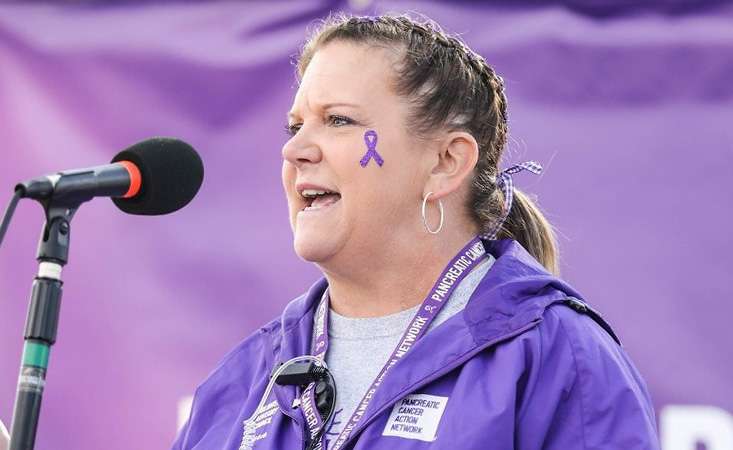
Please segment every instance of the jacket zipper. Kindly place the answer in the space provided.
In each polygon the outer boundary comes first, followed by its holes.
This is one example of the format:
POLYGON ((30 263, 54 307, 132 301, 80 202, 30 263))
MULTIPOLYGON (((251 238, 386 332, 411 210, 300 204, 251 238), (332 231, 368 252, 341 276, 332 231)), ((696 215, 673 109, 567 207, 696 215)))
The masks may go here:
POLYGON ((488 342, 481 346, 474 349, 452 363, 418 381, 408 388, 398 393, 383 406, 372 414, 356 428, 353 431, 342 447, 345 450, 361 432, 365 428, 385 411, 389 408, 393 406, 396 401, 411 392, 439 378, 460 366, 470 359, 476 354, 492 346, 521 334, 537 325, 540 321, 535 321, 519 329, 488 342))

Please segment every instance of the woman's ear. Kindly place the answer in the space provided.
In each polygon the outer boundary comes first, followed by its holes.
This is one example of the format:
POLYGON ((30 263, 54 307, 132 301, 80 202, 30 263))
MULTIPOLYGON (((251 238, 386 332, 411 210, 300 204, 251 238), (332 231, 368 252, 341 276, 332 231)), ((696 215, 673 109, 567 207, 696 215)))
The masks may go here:
POLYGON ((437 160, 431 170, 426 186, 426 192, 433 192, 432 199, 438 199, 456 191, 473 172, 478 160, 478 145, 474 137, 469 133, 462 131, 455 131, 447 134, 439 143, 437 160))

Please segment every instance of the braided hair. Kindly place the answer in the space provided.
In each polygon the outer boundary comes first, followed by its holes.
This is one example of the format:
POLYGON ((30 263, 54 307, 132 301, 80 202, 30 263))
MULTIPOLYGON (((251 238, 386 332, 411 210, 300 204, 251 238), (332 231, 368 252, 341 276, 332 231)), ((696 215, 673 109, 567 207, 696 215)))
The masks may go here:
MULTIPOLYGON (((479 158, 474 171, 467 208, 472 218, 482 232, 490 228, 505 212, 502 191, 497 187, 499 162, 507 143, 508 133, 507 99, 503 80, 482 56, 470 49, 462 40, 445 32, 435 22, 425 19, 418 20, 405 15, 386 15, 371 17, 355 17, 340 13, 323 20, 305 43, 297 59, 296 65, 298 76, 302 77, 316 51, 330 42, 339 41, 390 48, 400 52, 401 61, 395 68, 394 86, 396 93, 411 102, 406 125, 419 136, 428 137, 437 129, 467 131, 475 137, 479 150, 479 158)), ((557 248, 554 231, 539 209, 529 197, 515 188, 515 201, 497 237, 515 239, 552 273, 558 273, 557 248)))

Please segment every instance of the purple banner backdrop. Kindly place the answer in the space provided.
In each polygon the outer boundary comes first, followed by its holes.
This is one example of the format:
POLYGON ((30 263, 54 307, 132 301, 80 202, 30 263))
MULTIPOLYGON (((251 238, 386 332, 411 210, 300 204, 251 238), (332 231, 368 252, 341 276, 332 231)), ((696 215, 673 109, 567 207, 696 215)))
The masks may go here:
MULTIPOLYGON (((294 255, 280 180, 282 130, 296 84, 290 60, 313 20, 339 8, 360 13, 419 11, 461 35, 507 79, 513 140, 505 164, 532 158, 546 165, 543 177, 518 177, 518 186, 536 195, 561 234, 564 276, 606 314, 648 381, 666 435, 665 450, 695 449, 697 442, 719 449, 733 434, 733 358, 729 317, 733 313, 731 284, 733 120, 733 10, 727 2, 648 2, 640 9, 631 2, 541 2, 484 4, 468 2, 321 2, 313 1, 134 4, 5 4, 0 7, 0 201, 6 204, 15 181, 58 170, 106 163, 119 149, 156 134, 186 139, 201 152, 207 171, 201 192, 190 206, 171 216, 144 218, 124 215, 105 199, 83 206, 74 221, 70 262, 64 273, 65 289, 58 343, 53 347, 37 449, 166 448, 175 435, 178 405, 236 343, 279 312, 291 298, 306 289, 319 273, 294 255), (684 437, 698 421, 718 431, 684 437)), ((36 269, 34 258, 42 217, 40 206, 25 201, 19 207, 0 254, 0 420, 10 423, 30 284, 36 269)))

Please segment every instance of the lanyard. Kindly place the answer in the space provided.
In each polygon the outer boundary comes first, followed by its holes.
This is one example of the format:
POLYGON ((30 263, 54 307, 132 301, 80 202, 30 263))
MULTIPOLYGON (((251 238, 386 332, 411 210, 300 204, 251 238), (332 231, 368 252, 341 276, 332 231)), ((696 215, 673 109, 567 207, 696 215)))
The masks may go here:
MULTIPOLYGON (((343 429, 329 450, 340 450, 358 424, 378 388, 383 382, 390 369, 411 349, 415 342, 423 336, 453 291, 478 263, 488 255, 479 237, 475 237, 454 256, 442 273, 422 303, 388 360, 372 383, 343 429)), ((312 449, 323 449, 325 436, 322 420, 315 407, 314 383, 311 383, 304 391, 301 397, 301 403, 309 430, 311 439, 318 438, 318 442, 313 442, 312 449)), ((313 356, 323 360, 328 348, 328 316, 329 306, 328 295, 324 295, 316 310, 314 321, 315 337, 312 350, 313 356)))

